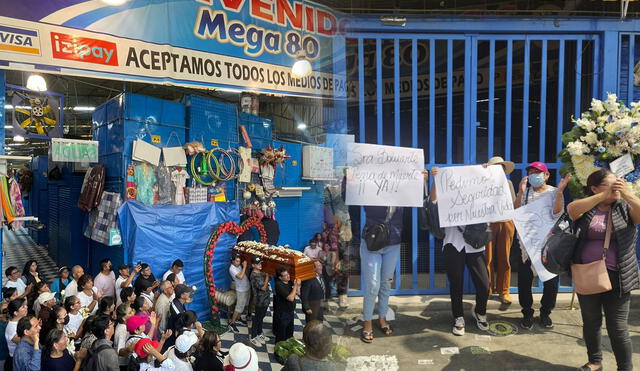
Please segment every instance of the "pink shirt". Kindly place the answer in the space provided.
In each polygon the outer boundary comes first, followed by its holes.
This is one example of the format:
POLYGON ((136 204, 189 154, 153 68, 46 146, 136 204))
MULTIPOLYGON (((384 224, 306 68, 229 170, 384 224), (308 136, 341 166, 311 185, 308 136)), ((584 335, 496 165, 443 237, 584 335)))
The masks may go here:
MULTIPOLYGON (((597 210, 591 221, 589 227, 587 234, 587 240, 581 252, 581 259, 583 264, 590 263, 602 259, 604 251, 604 245, 609 212, 597 210)), ((618 271, 617 264, 617 247, 612 233, 610 244, 606 254, 605 260, 607 269, 614 271, 618 271)))
POLYGON ((94 279, 94 285, 97 289, 102 290, 104 296, 115 296, 115 275, 112 270, 108 275, 104 275, 102 272, 98 273, 94 279))

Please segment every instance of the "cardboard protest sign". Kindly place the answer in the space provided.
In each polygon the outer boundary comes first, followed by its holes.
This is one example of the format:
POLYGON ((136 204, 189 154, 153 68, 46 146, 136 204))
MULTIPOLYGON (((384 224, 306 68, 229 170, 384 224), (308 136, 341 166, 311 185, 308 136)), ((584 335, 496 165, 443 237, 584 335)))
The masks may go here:
POLYGON ((422 149, 387 146, 357 143, 349 144, 347 156, 348 169, 346 187, 346 205, 383 206, 414 207, 422 207, 423 197, 423 181, 424 155, 422 149))
POLYGON ((543 265, 541 259, 541 252, 548 234, 558 219, 553 216, 553 204, 555 197, 555 192, 550 192, 541 196, 530 203, 517 209, 513 213, 513 219, 519 238, 521 248, 525 248, 533 266, 539 277, 542 281, 546 281, 555 277, 556 275, 547 271, 543 265))
POLYGON ((501 221, 511 219, 511 214, 513 210, 513 202, 507 179, 501 166, 490 166, 486 168, 480 165, 470 166, 441 168, 435 178, 437 193, 439 218, 441 227, 461 226, 480 223, 501 221))

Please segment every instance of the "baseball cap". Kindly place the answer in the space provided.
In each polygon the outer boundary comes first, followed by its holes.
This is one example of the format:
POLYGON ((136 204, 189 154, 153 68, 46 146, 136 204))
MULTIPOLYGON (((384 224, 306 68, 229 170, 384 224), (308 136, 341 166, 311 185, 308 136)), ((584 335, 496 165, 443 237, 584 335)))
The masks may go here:
POLYGON ((138 315, 134 315, 128 319, 126 323, 127 331, 131 333, 135 332, 136 329, 143 325, 147 322, 147 318, 138 315))
POLYGON ((178 284, 175 288, 175 294, 176 298, 179 298, 182 294, 186 293, 190 293, 194 290, 190 287, 186 285, 182 284, 178 284))
POLYGON ((175 342, 175 348, 181 353, 186 353, 191 347, 197 343, 198 339, 196 334, 190 331, 185 331, 182 335, 178 336, 175 342))
POLYGON ((146 344, 151 344, 154 348, 158 349, 159 347, 159 343, 158 341, 154 341, 148 338, 142 338, 136 343, 135 347, 135 351, 137 355, 141 358, 145 358, 149 355, 143 349, 146 344))
POLYGON ((529 169, 536 169, 543 172, 549 172, 547 167, 543 162, 537 161, 532 163, 526 168, 527 172, 529 169))
POLYGON ((50 300, 55 298, 55 293, 47 292, 42 292, 38 297, 38 301, 41 305, 50 300))
POLYGON ((262 259, 260 257, 256 256, 252 258, 252 264, 258 264, 262 262, 262 259))

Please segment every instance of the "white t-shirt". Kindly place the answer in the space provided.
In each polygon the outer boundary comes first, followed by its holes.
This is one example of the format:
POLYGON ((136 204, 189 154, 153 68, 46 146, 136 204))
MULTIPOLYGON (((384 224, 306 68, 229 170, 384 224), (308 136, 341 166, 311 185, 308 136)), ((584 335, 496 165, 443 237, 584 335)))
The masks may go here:
POLYGON ((68 297, 77 295, 78 291, 77 290, 77 280, 74 279, 66 286, 65 291, 65 298, 68 297))
POLYGON ((80 327, 84 319, 82 315, 81 315, 79 311, 77 314, 68 313, 69 317, 69 322, 66 326, 71 329, 73 332, 77 334, 78 330, 80 327))
MULTIPOLYGON (((93 296, 88 296, 82 291, 80 291, 76 296, 79 300, 81 304, 82 307, 88 307, 94 299, 93 300, 93 296)), ((98 305, 96 304, 91 314, 93 314, 97 311, 98 305)), ((97 288, 94 286, 93 288, 93 292, 96 293, 98 292, 97 288)))
MULTIPOLYGON (((178 273, 177 276, 179 283, 184 284, 185 282, 185 278, 183 273, 182 271, 178 273)), ((167 280, 167 278, 172 272, 169 268, 169 270, 165 272, 163 276, 163 280, 167 280)))
POLYGON ((10 340, 17 334, 17 327, 18 321, 9 321, 7 324, 5 332, 5 337, 7 344, 9 352, 10 357, 13 357, 17 344, 16 344, 10 340))
POLYGON ((179 359, 175 354, 175 349, 176 348, 172 347, 165 353, 165 357, 166 357, 172 361, 175 367, 174 371, 193 371, 193 366, 188 362, 179 359))
MULTIPOLYGON (((121 288, 122 283, 126 282, 128 278, 120 276, 119 277, 115 282, 116 302, 118 307, 122 302, 120 296, 121 290, 122 292, 122 286, 121 288)), ((133 287, 133 286, 130 282, 127 287, 133 287)))
POLYGON ((94 279, 94 287, 99 289, 103 291, 104 296, 115 296, 115 275, 112 270, 109 275, 105 275, 101 272, 96 275, 94 279))
MULTIPOLYGON (((118 324, 115 329, 113 340, 113 345, 117 352, 119 353, 121 349, 125 348, 125 345, 129 336, 127 329, 125 324, 118 324)), ((126 366, 128 363, 129 357, 124 355, 124 357, 119 355, 119 366, 126 366)))
MULTIPOLYGON (((482 246, 481 248, 476 249, 466 243, 464 239, 463 234, 458 228, 459 227, 452 227, 448 227, 444 228, 445 232, 445 237, 443 241, 443 250, 445 245, 451 244, 455 247, 458 252, 462 252, 462 250, 465 250, 465 253, 475 253, 484 251, 486 247, 482 246)), ((464 230, 464 227, 460 227, 461 228, 464 230)))
POLYGON ((6 285, 4 286, 9 288, 13 287, 16 288, 18 296, 22 296, 26 289, 26 285, 22 279, 18 279, 17 281, 7 281, 6 285))
POLYGON ((161 334, 165 330, 166 330, 168 319, 170 315, 169 309, 172 298, 167 297, 163 292, 158 298, 155 304, 155 312, 161 315, 160 321, 158 325, 158 329, 161 334))
POLYGON ((250 290, 250 284, 247 276, 246 271, 244 276, 241 280, 236 277, 242 270, 242 266, 234 266, 232 263, 229 268, 229 272, 235 283, 236 291, 241 292, 246 292, 250 290))
POLYGON ((304 248, 304 254, 313 259, 317 259, 320 252, 323 251, 320 247, 315 247, 317 248, 313 249, 309 246, 308 246, 304 248))

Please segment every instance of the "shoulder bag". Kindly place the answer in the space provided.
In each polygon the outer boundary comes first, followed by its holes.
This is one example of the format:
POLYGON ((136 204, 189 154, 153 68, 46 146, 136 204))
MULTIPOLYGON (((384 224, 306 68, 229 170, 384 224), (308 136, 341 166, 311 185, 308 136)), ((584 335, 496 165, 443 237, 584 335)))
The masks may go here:
POLYGON ((387 210, 387 214, 384 222, 370 227, 365 229, 363 235, 368 251, 377 251, 389 245, 390 243, 390 235, 389 222, 392 218, 395 213, 396 209, 394 207, 393 211, 390 206, 387 210))
POLYGON ((492 232, 489 223, 480 223, 474 224, 466 225, 464 229, 460 227, 457 227, 459 231, 463 234, 463 238, 465 242, 473 248, 478 249, 484 247, 488 242, 492 240, 492 232))
POLYGON ((546 270, 554 274, 562 274, 570 271, 571 267, 571 261, 575 251, 580 233, 575 228, 575 223, 571 220, 566 211, 556 222, 549 232, 544 243, 541 253, 541 261, 546 270))
POLYGON ((602 259, 586 264, 571 264, 571 271, 575 290, 578 294, 587 295, 598 294, 612 290, 612 285, 608 273, 606 265, 606 254, 610 244, 612 225, 612 212, 610 211, 608 218, 602 259))

